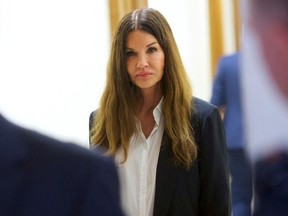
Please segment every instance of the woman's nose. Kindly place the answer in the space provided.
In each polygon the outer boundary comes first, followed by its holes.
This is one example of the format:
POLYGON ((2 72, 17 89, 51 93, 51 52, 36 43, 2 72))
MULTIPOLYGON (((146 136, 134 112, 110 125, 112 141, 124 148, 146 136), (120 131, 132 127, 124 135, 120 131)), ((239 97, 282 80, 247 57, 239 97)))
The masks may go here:
POLYGON ((139 55, 137 63, 137 68, 140 68, 138 69, 144 68, 148 66, 148 60, 146 55, 139 55))

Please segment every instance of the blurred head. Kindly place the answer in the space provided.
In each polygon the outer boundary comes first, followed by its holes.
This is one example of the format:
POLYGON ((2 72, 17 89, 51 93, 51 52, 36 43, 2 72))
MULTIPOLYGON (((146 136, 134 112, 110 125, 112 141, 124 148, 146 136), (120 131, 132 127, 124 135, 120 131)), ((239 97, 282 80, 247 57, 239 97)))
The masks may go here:
POLYGON ((263 55, 271 73, 271 75, 277 86, 284 95, 288 98, 288 84, 287 86, 288 78, 288 0, 250 0, 251 6, 251 21, 253 29, 255 30, 258 36, 260 43, 263 55))

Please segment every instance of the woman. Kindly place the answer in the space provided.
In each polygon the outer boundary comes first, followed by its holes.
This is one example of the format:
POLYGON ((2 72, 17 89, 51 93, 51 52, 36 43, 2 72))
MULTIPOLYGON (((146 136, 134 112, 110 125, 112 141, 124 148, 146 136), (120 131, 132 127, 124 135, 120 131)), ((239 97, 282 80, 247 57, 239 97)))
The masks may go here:
POLYGON ((172 32, 166 19, 156 10, 149 8, 143 8, 132 12, 123 17, 114 35, 107 73, 107 82, 98 110, 90 115, 90 137, 91 147, 100 147, 109 155, 114 156, 119 168, 122 202, 124 210, 128 216, 195 215, 223 216, 230 215, 230 198, 227 155, 224 130, 217 108, 204 101, 192 96, 192 91, 172 32))

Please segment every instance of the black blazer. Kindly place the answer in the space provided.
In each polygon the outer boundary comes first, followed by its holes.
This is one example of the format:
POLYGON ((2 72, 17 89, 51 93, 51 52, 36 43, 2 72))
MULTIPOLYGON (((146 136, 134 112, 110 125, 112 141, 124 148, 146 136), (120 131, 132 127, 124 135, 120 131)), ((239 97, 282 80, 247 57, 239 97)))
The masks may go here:
POLYGON ((123 216, 120 204, 119 188, 117 172, 113 160, 103 157, 96 153, 76 145, 61 142, 35 132, 22 128, 11 123, 0 115, 0 216, 90 216, 94 215, 105 216, 123 216))
MULTIPOLYGON (((231 203, 229 177, 227 150, 224 128, 222 122, 218 109, 209 103, 198 98, 193 99, 195 111, 192 117, 191 122, 195 135, 196 142, 198 146, 198 159, 188 171, 182 168, 176 167, 171 163, 172 153, 169 143, 169 139, 165 139, 165 132, 162 141, 162 145, 159 156, 156 177, 156 186, 154 208, 154 216, 227 216, 231 215, 231 203)), ((95 112, 92 112, 90 116, 90 130, 94 118, 95 112)))

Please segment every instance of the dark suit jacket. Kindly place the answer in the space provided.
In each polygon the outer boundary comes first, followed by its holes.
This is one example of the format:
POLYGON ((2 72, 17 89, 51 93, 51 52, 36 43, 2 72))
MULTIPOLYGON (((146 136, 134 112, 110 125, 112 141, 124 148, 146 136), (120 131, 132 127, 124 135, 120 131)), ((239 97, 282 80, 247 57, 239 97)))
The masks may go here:
MULTIPOLYGON (((162 145, 159 156, 156 177, 156 185, 154 211, 154 216, 229 216, 231 213, 231 206, 227 149, 226 145, 225 134, 221 118, 216 107, 198 98, 194 98, 193 102, 195 106, 195 112, 191 120, 191 124, 193 128, 198 148, 198 158, 190 170, 176 167, 171 163, 172 151, 169 143, 169 139, 164 135, 162 141, 162 145)), ((90 128, 91 128, 95 112, 90 114, 90 128)))
POLYGON ((60 142, 40 134, 17 126, 9 122, 0 115, 0 216, 89 216, 95 215, 112 216, 123 216, 120 207, 118 178, 114 162, 80 146, 60 142))
POLYGON ((254 169, 255 189, 255 202, 253 216, 269 216, 273 215, 282 216, 288 216, 288 155, 288 151, 283 150, 276 152, 272 152, 264 157, 260 158, 256 161, 254 169))

